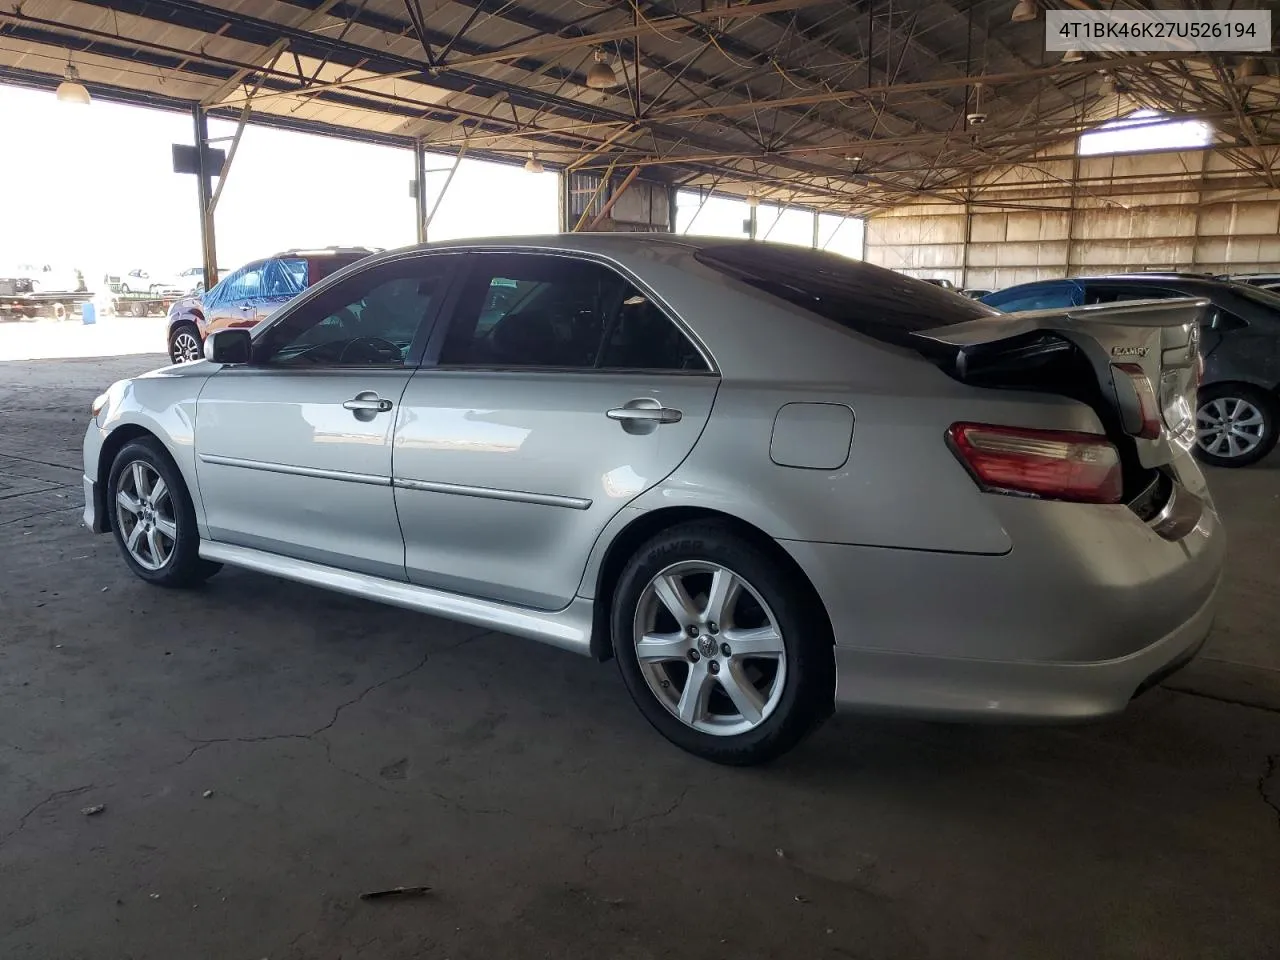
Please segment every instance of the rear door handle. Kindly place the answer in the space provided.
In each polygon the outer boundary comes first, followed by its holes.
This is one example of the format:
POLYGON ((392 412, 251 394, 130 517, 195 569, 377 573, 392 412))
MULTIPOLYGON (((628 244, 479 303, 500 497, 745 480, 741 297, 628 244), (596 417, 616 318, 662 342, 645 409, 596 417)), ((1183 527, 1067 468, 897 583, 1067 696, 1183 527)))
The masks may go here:
POLYGON ((678 409, 663 407, 655 400, 647 398, 629 401, 624 406, 606 411, 606 417, 624 424, 637 422, 661 424, 676 423, 682 419, 682 412, 678 409))
POLYGON ((378 413, 389 412, 393 407, 392 401, 382 398, 371 392, 360 393, 355 397, 344 402, 343 407, 349 411, 378 413))

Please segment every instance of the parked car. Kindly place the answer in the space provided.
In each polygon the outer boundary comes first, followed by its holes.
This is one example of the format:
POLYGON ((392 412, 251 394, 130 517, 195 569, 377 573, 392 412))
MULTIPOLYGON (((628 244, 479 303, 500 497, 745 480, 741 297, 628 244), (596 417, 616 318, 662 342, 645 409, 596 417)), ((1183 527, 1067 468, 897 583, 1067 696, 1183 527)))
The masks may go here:
POLYGON ((104 278, 105 285, 111 292, 124 295, 135 294, 145 294, 157 297, 181 295, 189 292, 180 280, 175 277, 149 271, 142 268, 135 268, 117 273, 108 273, 104 278))
POLYGON ((533 638, 603 660, 614 656, 636 706, 663 735, 694 754, 725 763, 762 762, 787 750, 840 705, 934 716, 1074 720, 1120 712, 1133 696, 1193 656, 1209 630, 1224 549, 1219 520, 1191 450, 1200 304, 1190 301, 1073 310, 1014 318, 936 287, 832 254, 779 245, 655 235, 570 235, 424 246, 373 257, 310 289, 253 330, 222 328, 208 337, 204 359, 116 383, 94 402, 84 444, 85 523, 112 532, 129 569, 150 584, 190 586, 229 564, 533 638))
POLYGON ((967 288, 961 291, 963 295, 971 299, 979 300, 995 291, 983 288, 967 288))
POLYGON ((174 364, 200 359, 204 338, 217 329, 253 327, 313 284, 374 252, 371 248, 334 248, 317 250, 290 250, 262 260, 253 261, 228 275, 210 290, 177 301, 169 308, 167 341, 169 356, 174 364))
POLYGON ((1042 281, 1014 286, 983 297, 983 302, 1004 311, 1045 309, 1156 298, 1198 297, 1212 302, 1202 329, 1203 376, 1197 409, 1197 456, 1215 466, 1242 467, 1259 461, 1273 449, 1280 434, 1280 302, 1280 295, 1262 288, 1198 275, 1144 273, 1042 281))
POLYGON ((1280 285, 1280 273, 1260 273, 1221 275, 1215 279, 1225 280, 1267 288, 1271 288, 1280 285))
POLYGON ((957 291, 956 285, 950 279, 940 278, 922 278, 922 282, 934 285, 950 291, 957 291))

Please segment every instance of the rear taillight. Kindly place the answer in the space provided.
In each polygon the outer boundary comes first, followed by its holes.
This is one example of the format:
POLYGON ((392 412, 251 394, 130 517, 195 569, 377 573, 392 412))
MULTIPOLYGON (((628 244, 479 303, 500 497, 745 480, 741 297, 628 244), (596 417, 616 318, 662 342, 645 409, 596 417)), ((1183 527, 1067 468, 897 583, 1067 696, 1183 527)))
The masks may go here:
POLYGON ((1159 405, 1151 382, 1141 365, 1133 363, 1112 364, 1116 375, 1126 377, 1131 386, 1136 397, 1139 421, 1136 429, 1127 430, 1131 435, 1144 439, 1159 439, 1162 427, 1159 405))
POLYGON ((956 423, 949 428, 947 436, 952 449, 983 489, 990 492, 1025 495, 1046 499, 1096 503, 1119 503, 1122 496, 1122 475, 1119 453, 1103 435, 1042 430, 972 423, 956 423))

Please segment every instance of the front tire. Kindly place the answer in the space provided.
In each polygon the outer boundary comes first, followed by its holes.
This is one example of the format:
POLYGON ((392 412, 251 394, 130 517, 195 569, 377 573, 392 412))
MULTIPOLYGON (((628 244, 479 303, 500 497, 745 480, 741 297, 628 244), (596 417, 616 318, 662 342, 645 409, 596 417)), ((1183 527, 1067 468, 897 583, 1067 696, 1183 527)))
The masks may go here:
POLYGON ((1204 388, 1199 394, 1196 418, 1196 439, 1195 454, 1202 462, 1221 467, 1244 467, 1258 462, 1273 450, 1277 442, 1278 415, 1276 398, 1264 390, 1241 384, 1220 384, 1204 388))
POLYGON ((160 442, 154 438, 146 437, 129 442, 121 449, 112 464, 108 484, 108 507, 112 512, 112 533, 126 563, 137 576, 149 583, 167 587, 187 587, 201 583, 219 570, 222 565, 199 558, 199 538, 193 504, 179 470, 160 442))
POLYGON ((660 733, 685 750, 718 763, 742 766, 767 762, 790 750, 832 713, 835 687, 834 657, 829 627, 805 585, 768 553, 724 523, 707 521, 674 526, 646 542, 628 562, 615 589, 611 614, 613 648, 624 683, 639 709, 660 733))
POLYGON ((171 360, 174 364, 197 361, 202 358, 202 347, 200 335, 197 327, 192 322, 182 322, 175 325, 169 334, 169 352, 171 360))

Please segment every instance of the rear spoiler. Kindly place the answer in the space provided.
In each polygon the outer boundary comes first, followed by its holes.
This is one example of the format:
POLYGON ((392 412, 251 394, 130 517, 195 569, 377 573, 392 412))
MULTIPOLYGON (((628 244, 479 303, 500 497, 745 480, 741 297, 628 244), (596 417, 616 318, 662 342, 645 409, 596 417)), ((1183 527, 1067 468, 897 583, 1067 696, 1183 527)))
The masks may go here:
MULTIPOLYGON (((977 383, 1008 378, 1008 385, 1036 389, 1032 368, 1054 354, 1079 351, 1093 371, 1100 400, 1115 413, 1125 433, 1134 438, 1139 461, 1149 468, 1169 461, 1172 454, 1169 436, 1162 430, 1154 437, 1149 429, 1153 399, 1163 408, 1166 398, 1176 394, 1189 395, 1193 406, 1198 373, 1200 325, 1211 303, 1206 299, 1179 298, 1081 306, 994 315, 914 333, 920 350, 958 380, 977 383)), ((1176 428, 1176 439, 1187 443, 1185 429, 1193 429, 1193 423, 1176 428)))

